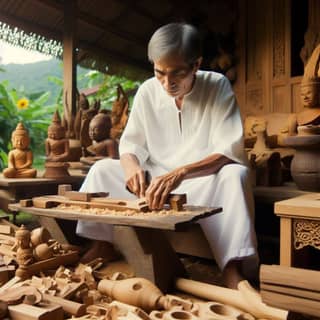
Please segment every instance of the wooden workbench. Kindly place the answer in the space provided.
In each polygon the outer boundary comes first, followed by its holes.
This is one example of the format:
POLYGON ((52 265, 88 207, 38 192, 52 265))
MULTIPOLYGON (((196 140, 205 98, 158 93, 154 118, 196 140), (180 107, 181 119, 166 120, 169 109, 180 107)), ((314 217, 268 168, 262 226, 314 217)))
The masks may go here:
POLYGON ((2 174, 0 174, 0 209, 10 213, 9 206, 10 203, 15 203, 22 199, 26 199, 42 195, 56 194, 58 189, 58 185, 63 184, 71 184, 74 190, 78 190, 80 187, 85 177, 86 176, 78 173, 73 173, 69 176, 61 178, 43 178, 41 173, 38 173, 37 178, 4 178, 2 174))
POLYGON ((160 214, 154 211, 127 216, 120 213, 112 213, 96 214, 83 210, 79 211, 62 209, 56 208, 44 209, 32 207, 22 207, 18 204, 12 204, 8 207, 13 211, 18 211, 22 210, 37 216, 42 226, 47 227, 52 236, 60 242, 66 241, 62 232, 54 234, 59 228, 55 221, 56 218, 71 220, 84 220, 110 224, 114 225, 114 243, 120 250, 134 270, 136 275, 146 278, 152 281, 165 292, 170 288, 174 277, 184 275, 184 269, 181 263, 167 238, 162 231, 180 229, 202 218, 221 212, 221 208, 213 208, 189 206, 185 207, 186 211, 180 211, 173 214, 160 214))

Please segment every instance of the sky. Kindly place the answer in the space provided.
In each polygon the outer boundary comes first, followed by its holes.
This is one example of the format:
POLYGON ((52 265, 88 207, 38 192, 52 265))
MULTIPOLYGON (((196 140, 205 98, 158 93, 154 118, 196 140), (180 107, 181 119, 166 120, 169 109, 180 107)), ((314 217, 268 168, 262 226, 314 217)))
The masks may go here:
POLYGON ((26 50, 22 48, 13 46, 4 42, 0 40, 0 64, 7 64, 11 63, 20 64, 32 63, 40 61, 52 59, 52 57, 39 53, 40 52, 26 50))

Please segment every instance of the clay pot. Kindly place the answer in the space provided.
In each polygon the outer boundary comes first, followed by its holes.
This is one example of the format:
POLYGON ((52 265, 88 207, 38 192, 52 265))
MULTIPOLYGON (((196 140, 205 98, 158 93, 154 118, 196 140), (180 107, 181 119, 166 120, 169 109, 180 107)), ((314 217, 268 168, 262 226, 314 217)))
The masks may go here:
POLYGON ((98 289, 101 293, 112 297, 113 299, 142 308, 146 311, 149 312, 155 309, 160 308, 157 303, 160 297, 163 296, 162 292, 150 281, 146 279, 142 278, 129 278, 131 279, 118 280, 114 281, 104 279, 100 281, 98 285, 98 289))
POLYGON ((31 233, 31 242, 34 247, 42 243, 46 243, 50 240, 51 236, 49 232, 46 228, 42 227, 38 227, 40 228, 35 228, 31 233))
POLYGON ((299 135, 295 136, 291 136, 284 139, 285 144, 296 149, 296 152, 291 163, 291 167, 290 169, 292 177, 298 188, 302 190, 315 192, 319 192, 320 190, 320 135, 299 135))
POLYGON ((54 254, 52 246, 48 246, 48 244, 46 243, 42 243, 40 244, 34 248, 33 257, 38 261, 44 260, 52 258, 54 254))

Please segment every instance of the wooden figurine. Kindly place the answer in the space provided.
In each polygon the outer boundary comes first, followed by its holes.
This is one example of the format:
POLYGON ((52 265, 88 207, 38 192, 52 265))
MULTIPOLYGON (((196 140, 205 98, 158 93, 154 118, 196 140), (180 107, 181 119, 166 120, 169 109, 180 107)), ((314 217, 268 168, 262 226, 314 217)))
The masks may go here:
POLYGON ((28 133, 23 124, 19 122, 16 128, 12 133, 12 144, 14 149, 9 152, 8 157, 8 167, 3 170, 4 177, 9 178, 35 178, 37 173, 36 169, 32 168, 33 158, 32 152, 29 148, 30 141, 28 133))
POLYGON ((113 102, 111 115, 112 125, 111 134, 111 138, 115 139, 119 139, 126 125, 128 118, 129 102, 128 98, 121 85, 118 85, 117 90, 117 99, 113 102))
POLYGON ((112 127, 111 119, 108 113, 100 111, 97 115, 94 116, 89 125, 89 135, 92 140, 92 144, 86 148, 85 154, 89 155, 81 158, 81 162, 91 165, 98 160, 103 158, 108 157, 115 159, 119 159, 118 148, 118 144, 115 139, 111 139, 110 135, 111 125, 112 127))
POLYGON ((53 116, 52 123, 48 128, 48 137, 45 142, 46 156, 46 160, 44 177, 48 178, 52 178, 69 176, 68 169, 68 163, 65 162, 68 160, 70 148, 69 147, 69 141, 65 135, 65 128, 61 125, 61 121, 60 116, 58 111, 56 111, 53 116))
POLYGON ((17 243, 17 255, 16 255, 19 266, 22 265, 29 265, 34 261, 33 254, 33 249, 31 245, 30 238, 31 240, 31 234, 29 230, 23 225, 16 231, 15 236, 17 243))
POLYGON ((248 154, 251 163, 254 168, 256 178, 255 185, 272 186, 282 185, 282 177, 281 160, 280 153, 275 150, 277 149, 270 149, 266 144, 266 123, 255 126, 255 131, 257 139, 252 150, 248 154))

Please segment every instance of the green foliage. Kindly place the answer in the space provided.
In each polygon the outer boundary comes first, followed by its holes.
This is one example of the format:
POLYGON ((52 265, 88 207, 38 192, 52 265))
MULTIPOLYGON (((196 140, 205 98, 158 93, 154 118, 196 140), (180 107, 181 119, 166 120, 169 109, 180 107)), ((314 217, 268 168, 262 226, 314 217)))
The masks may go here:
POLYGON ((101 109, 107 109, 111 110, 112 105, 113 101, 117 99, 117 87, 119 83, 124 90, 124 91, 128 93, 129 97, 129 104, 131 107, 133 95, 141 83, 141 82, 128 79, 129 78, 122 77, 115 75, 107 75, 109 74, 104 75, 97 71, 90 71, 84 75, 83 80, 87 79, 87 87, 92 87, 95 85, 100 84, 100 87, 97 93, 91 99, 101 99, 101 109))
MULTIPOLYGON (((23 122, 24 126, 28 129, 31 141, 30 147, 34 154, 34 167, 41 167, 44 161, 44 157, 45 151, 44 142, 47 137, 47 129, 51 121, 53 113, 57 108, 62 115, 63 109, 63 103, 62 99, 63 91, 62 67, 61 62, 54 60, 23 65, 8 65, 0 70, 0 171, 7 165, 7 154, 11 147, 11 133, 15 129, 18 122, 23 122), (29 102, 29 106, 24 109, 19 109, 16 104, 20 98, 26 98, 29 102)), ((89 97, 89 101, 91 104, 93 99, 100 100, 102 109, 111 109, 113 101, 117 99, 117 87, 119 83, 128 94, 130 106, 132 105, 132 97, 141 82, 114 75, 106 75, 96 71, 88 70, 78 67, 77 72, 78 75, 77 84, 78 89, 91 88, 99 84, 100 88, 96 94, 89 97)))
POLYGON ((15 89, 8 89, 8 81, 4 81, 0 83, 0 134, 1 138, 0 143, 0 154, 1 162, 0 164, 2 168, 7 164, 7 159, 6 155, 11 148, 11 133, 21 121, 28 130, 31 141, 31 145, 30 148, 41 163, 40 155, 44 154, 44 143, 47 133, 47 128, 51 121, 52 115, 57 106, 53 104, 48 106, 47 102, 50 95, 49 92, 35 94, 37 93, 30 94, 23 92, 19 92, 15 89), (29 104, 25 109, 20 109, 17 107, 19 99, 26 98, 29 104))

